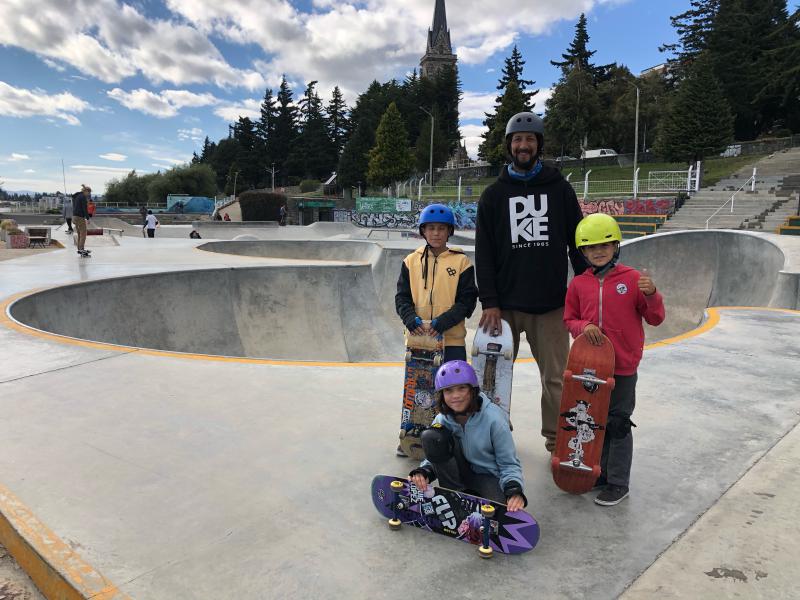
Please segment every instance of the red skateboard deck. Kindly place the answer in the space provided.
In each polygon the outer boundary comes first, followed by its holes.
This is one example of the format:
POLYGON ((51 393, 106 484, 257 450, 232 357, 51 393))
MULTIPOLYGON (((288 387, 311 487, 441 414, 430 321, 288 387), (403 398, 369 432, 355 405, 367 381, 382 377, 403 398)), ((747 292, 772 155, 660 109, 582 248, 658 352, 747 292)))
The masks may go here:
POLYGON ((584 335, 579 335, 571 347, 565 372, 555 450, 551 459, 551 468, 554 481, 559 488, 572 494, 582 494, 592 489, 601 472, 601 460, 611 392, 614 387, 614 373, 615 355, 610 341, 604 335, 602 346, 593 346, 584 335))

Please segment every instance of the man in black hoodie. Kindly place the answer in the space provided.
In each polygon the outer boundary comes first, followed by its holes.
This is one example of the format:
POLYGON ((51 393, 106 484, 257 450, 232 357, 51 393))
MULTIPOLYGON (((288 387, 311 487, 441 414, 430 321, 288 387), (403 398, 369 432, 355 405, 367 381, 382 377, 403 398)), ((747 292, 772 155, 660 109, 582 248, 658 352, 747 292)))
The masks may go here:
POLYGON ((476 229, 476 275, 483 312, 479 324, 486 331, 500 331, 501 318, 509 322, 513 334, 516 357, 519 347, 520 333, 524 331, 540 372, 542 389, 542 432, 548 452, 554 450, 563 375, 569 348, 568 333, 562 322, 568 275, 567 252, 575 273, 581 273, 587 265, 575 245, 575 228, 583 216, 574 191, 557 169, 543 165, 539 158, 543 147, 543 122, 537 115, 524 111, 510 118, 506 129, 506 148, 513 161, 503 167, 497 181, 484 190, 478 205, 476 229))

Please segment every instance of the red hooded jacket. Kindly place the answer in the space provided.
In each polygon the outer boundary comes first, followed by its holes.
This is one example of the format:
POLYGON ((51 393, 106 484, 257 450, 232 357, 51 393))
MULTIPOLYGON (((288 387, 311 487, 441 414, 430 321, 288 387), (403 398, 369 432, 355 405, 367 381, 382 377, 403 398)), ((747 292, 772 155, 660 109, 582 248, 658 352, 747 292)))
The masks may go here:
POLYGON ((659 291, 647 297, 638 289, 639 271, 618 263, 601 280, 589 269, 573 279, 568 288, 565 305, 564 322, 573 337, 580 335, 588 323, 596 324, 610 340, 615 350, 615 374, 630 375, 635 373, 642 357, 644 341, 643 318, 648 324, 656 326, 663 322, 665 315, 663 299, 659 291))

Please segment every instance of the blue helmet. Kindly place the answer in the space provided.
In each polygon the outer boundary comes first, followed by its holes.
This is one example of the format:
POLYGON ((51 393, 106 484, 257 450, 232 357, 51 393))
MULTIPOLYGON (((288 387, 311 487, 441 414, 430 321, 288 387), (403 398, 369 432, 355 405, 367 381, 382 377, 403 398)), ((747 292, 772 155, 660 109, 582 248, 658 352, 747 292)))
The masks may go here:
POLYGON ((453 211, 447 206, 443 204, 431 204, 423 209, 420 215, 419 221, 420 231, 421 235, 423 225, 430 223, 442 223, 450 226, 452 235, 455 225, 455 217, 453 211))

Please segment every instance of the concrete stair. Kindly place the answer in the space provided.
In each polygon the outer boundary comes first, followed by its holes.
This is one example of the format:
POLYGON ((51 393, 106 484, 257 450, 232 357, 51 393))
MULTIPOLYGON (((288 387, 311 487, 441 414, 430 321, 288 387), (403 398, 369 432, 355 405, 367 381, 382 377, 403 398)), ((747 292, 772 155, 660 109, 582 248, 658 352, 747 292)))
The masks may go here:
POLYGON ((775 194, 765 191, 747 192, 743 190, 736 194, 732 212, 729 201, 734 191, 728 190, 701 190, 684 203, 678 211, 661 227, 658 231, 671 231, 693 229, 704 229, 707 221, 720 207, 728 203, 722 210, 713 217, 709 223, 709 228, 738 229, 743 227, 747 221, 753 221, 770 211, 775 209, 779 199, 775 194))

